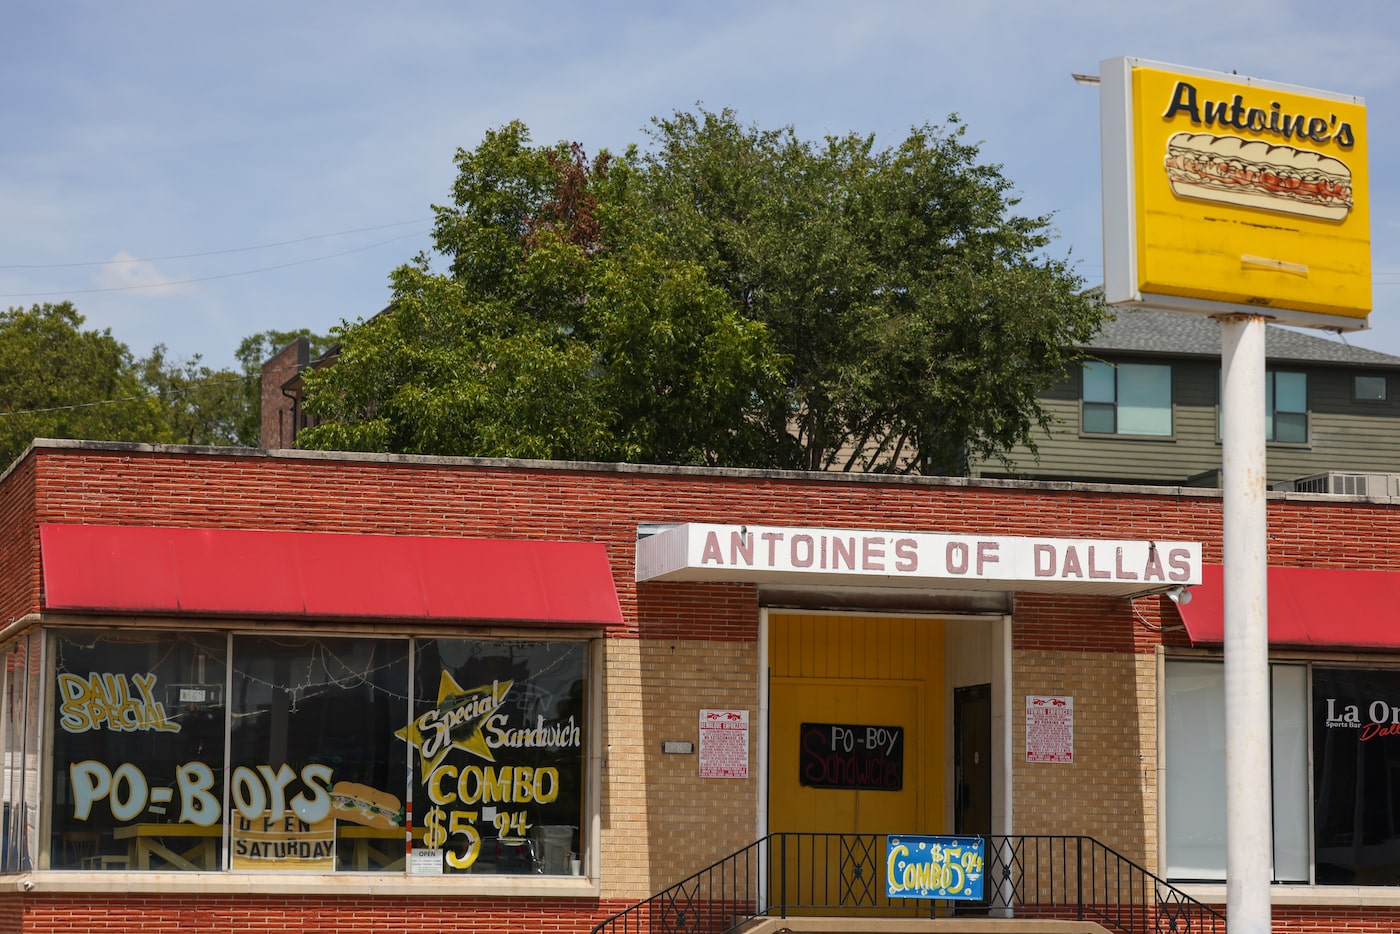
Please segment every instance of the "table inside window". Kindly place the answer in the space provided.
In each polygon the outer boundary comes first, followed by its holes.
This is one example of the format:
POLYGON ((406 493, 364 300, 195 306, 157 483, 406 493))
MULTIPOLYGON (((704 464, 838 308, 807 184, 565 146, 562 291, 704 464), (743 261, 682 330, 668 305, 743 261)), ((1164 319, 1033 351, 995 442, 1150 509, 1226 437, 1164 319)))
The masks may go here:
MULTIPOLYGON (((361 871, 375 869, 388 872, 403 871, 405 854, 402 846, 405 839, 405 827, 379 828, 354 824, 340 824, 337 830, 338 839, 352 841, 351 868, 361 871), (398 847, 393 855, 388 855, 373 844, 378 841, 397 841, 398 847)), ((415 840, 422 841, 425 828, 415 827, 412 832, 415 840)))
POLYGON ((221 825, 203 826, 187 823, 139 823, 116 827, 113 832, 114 838, 129 840, 130 861, 139 870, 149 870, 153 856, 175 868, 184 870, 205 871, 217 869, 219 842, 223 836, 221 825))

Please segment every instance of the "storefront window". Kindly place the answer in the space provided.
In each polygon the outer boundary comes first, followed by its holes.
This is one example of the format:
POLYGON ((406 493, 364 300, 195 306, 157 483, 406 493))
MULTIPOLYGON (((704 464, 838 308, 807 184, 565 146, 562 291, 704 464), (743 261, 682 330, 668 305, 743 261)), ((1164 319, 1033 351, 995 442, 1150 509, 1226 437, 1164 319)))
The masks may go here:
POLYGON ((1314 816, 1317 882, 1321 884, 1394 885, 1400 882, 1400 671, 1324 668, 1313 669, 1314 791, 1314 816))
MULTIPOLYGON (((1400 882, 1400 670, 1326 667, 1282 663, 1271 665, 1272 691, 1274 882, 1306 882, 1311 878, 1317 885, 1394 885, 1400 882)), ((1224 803, 1223 664, 1213 660, 1169 660, 1166 664, 1166 850, 1168 878, 1180 881, 1225 879, 1224 803)))
POLYGON ((5 713, 4 727, 3 820, 0 824, 0 872, 27 871, 35 865, 39 796, 39 682, 40 666, 39 637, 35 634, 13 643, 4 653, 4 685, 5 713))
MULTIPOLYGON (((48 865, 54 869, 413 873, 427 875, 479 872, 564 875, 578 872, 583 814, 585 644, 580 642, 285 636, 67 630, 52 635, 54 710, 48 865)), ((24 776, 38 731, 15 725, 40 707, 23 645, 11 650, 6 742, 6 865, 9 872, 25 868, 24 776)))
MULTIPOLYGON (((1167 878, 1182 881, 1216 881, 1225 879, 1225 770, 1224 665, 1217 661, 1168 660, 1165 667, 1165 785, 1167 878)), ((1306 718, 1307 714, 1306 667, 1299 665, 1272 665, 1271 670, 1273 723, 1272 736, 1273 864, 1274 882, 1306 882, 1308 878, 1306 718)))
POLYGON ((585 645, 579 643, 496 641, 443 639, 421 643, 414 666, 418 690, 413 725, 401 734, 413 746, 414 814, 423 814, 425 847, 445 850, 443 871, 557 875, 577 873, 582 820, 585 645))
POLYGON ((224 707, 226 635, 191 633, 67 631, 52 640, 54 679, 52 793, 50 802, 49 866, 63 869, 216 869, 220 862, 225 711, 224 707))
POLYGON ((392 738, 408 714, 409 640, 235 636, 230 701, 230 867, 236 871, 402 871, 407 820, 402 801, 407 784, 403 748, 392 738))

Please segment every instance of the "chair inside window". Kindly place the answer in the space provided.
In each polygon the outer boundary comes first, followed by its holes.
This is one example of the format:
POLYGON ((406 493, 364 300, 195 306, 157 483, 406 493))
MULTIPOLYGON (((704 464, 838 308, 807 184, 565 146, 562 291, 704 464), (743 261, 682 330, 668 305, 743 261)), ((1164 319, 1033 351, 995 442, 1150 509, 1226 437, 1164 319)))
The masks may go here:
POLYGON ((111 854, 102 852, 100 834, 95 831, 66 831, 60 835, 63 857, 63 869, 106 870, 116 868, 127 868, 130 864, 126 854, 111 854))

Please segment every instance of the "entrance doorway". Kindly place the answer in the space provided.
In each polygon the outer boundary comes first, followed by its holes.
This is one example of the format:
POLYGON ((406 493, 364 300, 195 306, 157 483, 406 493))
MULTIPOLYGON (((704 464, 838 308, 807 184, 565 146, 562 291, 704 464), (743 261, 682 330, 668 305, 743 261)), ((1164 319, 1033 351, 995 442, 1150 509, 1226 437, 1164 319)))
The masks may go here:
POLYGON ((884 856, 887 834, 946 834, 944 791, 944 628, 938 619, 834 614, 769 614, 768 830, 801 834, 784 848, 787 870, 782 888, 797 912, 838 913, 855 908, 890 915, 907 915, 915 909, 884 894, 884 856))
POLYGON ((991 833, 992 810, 991 723, 992 719, 991 684, 981 684, 954 689, 953 727, 954 731, 954 834, 959 836, 972 834, 985 836, 991 833))
POLYGON ((769 618, 769 830, 776 831, 927 834, 948 832, 943 820, 943 623, 938 619, 849 615, 772 613, 769 618))

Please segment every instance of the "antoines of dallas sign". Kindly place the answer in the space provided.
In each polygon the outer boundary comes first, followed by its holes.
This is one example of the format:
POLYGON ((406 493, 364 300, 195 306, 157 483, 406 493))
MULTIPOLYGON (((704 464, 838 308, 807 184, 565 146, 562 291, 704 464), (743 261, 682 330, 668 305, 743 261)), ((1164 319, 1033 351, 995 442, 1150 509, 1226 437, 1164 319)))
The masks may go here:
POLYGON ((1127 594, 1201 583, 1201 548, 1198 542, 999 536, 893 531, 689 523, 665 528, 637 541, 637 580, 740 581, 1014 590, 1093 592, 1127 594))

